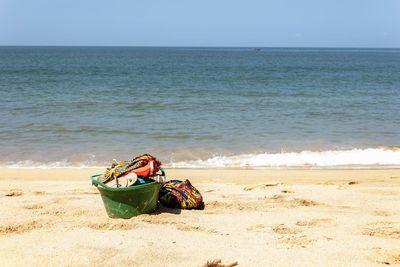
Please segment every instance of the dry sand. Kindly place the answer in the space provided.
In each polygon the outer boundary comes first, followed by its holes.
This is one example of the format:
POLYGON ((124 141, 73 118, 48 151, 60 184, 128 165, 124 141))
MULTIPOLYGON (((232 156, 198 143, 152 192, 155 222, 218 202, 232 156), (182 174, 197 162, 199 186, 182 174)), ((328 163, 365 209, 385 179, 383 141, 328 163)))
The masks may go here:
POLYGON ((100 169, 0 169, 0 266, 53 266, 57 265, 78 266, 203 266, 208 260, 221 259, 223 263, 239 262, 239 266, 362 266, 400 264, 400 170, 167 170, 168 178, 189 178, 202 193, 206 203, 206 210, 175 210, 163 209, 151 215, 143 215, 127 220, 108 218, 96 188, 91 186, 88 176, 103 171, 100 169))

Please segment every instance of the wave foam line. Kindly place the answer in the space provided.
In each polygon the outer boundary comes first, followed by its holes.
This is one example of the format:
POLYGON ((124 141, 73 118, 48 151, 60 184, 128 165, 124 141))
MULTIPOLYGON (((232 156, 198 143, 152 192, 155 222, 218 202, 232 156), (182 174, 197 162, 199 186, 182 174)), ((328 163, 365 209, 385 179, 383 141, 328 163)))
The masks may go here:
POLYGON ((12 162, 4 162, 0 163, 0 168, 36 168, 40 169, 61 168, 105 168, 105 166, 98 166, 92 163, 83 162, 74 164, 72 164, 67 161, 42 162, 38 162, 29 160, 22 160, 24 161, 12 162))
POLYGON ((305 167, 309 166, 322 167, 347 166, 374 166, 378 165, 393 166, 400 165, 400 149, 375 148, 367 148, 369 149, 333 150, 317 152, 313 151, 291 152, 274 153, 252 154, 246 154, 231 156, 217 156, 204 160, 198 160, 184 161, 170 164, 171 168, 199 168, 248 167, 305 167))

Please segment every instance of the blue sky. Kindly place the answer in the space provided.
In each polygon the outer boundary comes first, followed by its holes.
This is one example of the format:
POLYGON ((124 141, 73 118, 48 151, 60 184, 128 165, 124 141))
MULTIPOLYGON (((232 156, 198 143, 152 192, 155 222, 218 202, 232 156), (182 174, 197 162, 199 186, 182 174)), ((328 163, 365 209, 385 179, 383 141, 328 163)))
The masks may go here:
POLYGON ((227 0, 144 0, 140 1, 130 0, 8 0, 0 0, 0 45, 79 45, 118 46, 239 46, 296 47, 400 47, 400 0, 285 0, 267 1, 249 0, 245 1, 227 0))

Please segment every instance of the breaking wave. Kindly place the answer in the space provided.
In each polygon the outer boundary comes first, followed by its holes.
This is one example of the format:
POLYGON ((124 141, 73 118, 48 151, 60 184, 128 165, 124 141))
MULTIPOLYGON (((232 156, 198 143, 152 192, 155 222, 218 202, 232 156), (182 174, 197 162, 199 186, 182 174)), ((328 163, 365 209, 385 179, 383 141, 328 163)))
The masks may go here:
MULTIPOLYGON (((311 151, 270 153, 252 154, 244 154, 228 156, 213 156, 207 159, 188 160, 180 161, 164 161, 165 168, 272 168, 279 167, 286 168, 306 167, 333 168, 337 167, 358 168, 373 168, 377 167, 384 168, 400 168, 400 148, 396 147, 382 147, 380 148, 354 149, 346 150, 311 151)), ((57 161, 45 161, 47 162, 27 160, 13 162, 0 162, 0 167, 11 168, 103 168, 109 163, 105 162, 96 162, 93 158, 80 162, 67 160, 57 161)))
POLYGON ((273 153, 251 154, 246 154, 230 156, 215 156, 206 160, 194 160, 171 163, 171 167, 176 168, 235 168, 252 167, 256 168, 269 167, 328 167, 351 166, 369 167, 370 166, 396 166, 400 167, 400 148, 369 148, 367 149, 336 150, 320 151, 322 152, 313 151, 289 152, 273 153))
POLYGON ((0 167, 7 168, 41 168, 45 169, 50 168, 97 168, 101 167, 105 168, 106 167, 100 165, 93 162, 87 163, 89 162, 72 163, 66 160, 60 161, 54 161, 44 162, 28 160, 22 160, 24 161, 12 162, 2 162, 0 163, 0 167))

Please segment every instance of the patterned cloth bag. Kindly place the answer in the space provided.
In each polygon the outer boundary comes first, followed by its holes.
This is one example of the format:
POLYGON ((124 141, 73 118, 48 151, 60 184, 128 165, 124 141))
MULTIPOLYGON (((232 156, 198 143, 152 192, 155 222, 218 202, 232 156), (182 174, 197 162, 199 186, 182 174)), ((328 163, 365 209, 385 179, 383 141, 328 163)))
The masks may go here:
POLYGON ((170 208, 193 209, 203 209, 204 205, 202 196, 198 190, 193 186, 191 184, 189 180, 182 181, 176 180, 172 180, 167 182, 161 187, 159 195, 159 201, 165 206, 170 208))
POLYGON ((111 181, 116 178, 120 177, 129 173, 132 172, 136 173, 138 177, 147 178, 153 175, 158 172, 161 162, 154 157, 148 154, 144 154, 130 160, 118 162, 115 160, 112 162, 111 167, 108 167, 105 172, 104 175, 99 177, 98 181, 105 183, 111 181))

